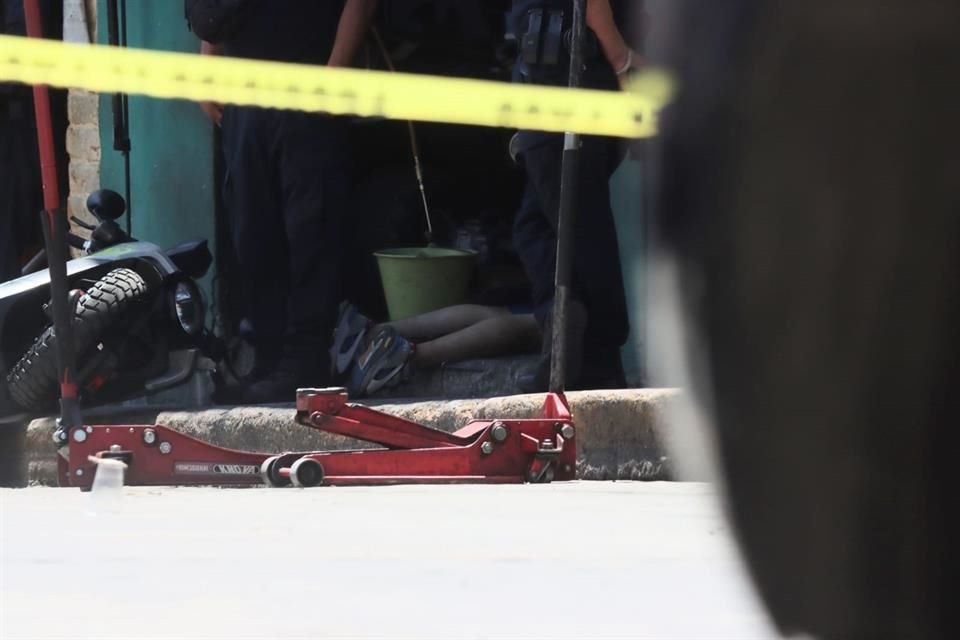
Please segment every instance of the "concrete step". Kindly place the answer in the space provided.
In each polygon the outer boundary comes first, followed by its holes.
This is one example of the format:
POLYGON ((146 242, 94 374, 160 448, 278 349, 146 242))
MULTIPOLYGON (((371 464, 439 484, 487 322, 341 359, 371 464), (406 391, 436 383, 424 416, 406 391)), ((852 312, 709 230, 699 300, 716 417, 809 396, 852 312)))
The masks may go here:
MULTIPOLYGON (((387 399, 497 397, 513 395, 518 392, 518 378, 534 369, 539 359, 536 354, 507 357, 471 360, 454 363, 427 370, 416 370, 405 380, 396 386, 384 389, 377 393, 377 398, 387 399)), ((214 388, 209 372, 212 368, 212 364, 198 372, 187 382, 176 387, 123 402, 120 407, 124 409, 133 409, 151 406, 201 407, 208 403, 214 388)))
MULTIPOLYGON (((394 387, 383 389, 376 394, 378 399, 448 398, 495 397, 514 395, 518 390, 518 377, 534 369, 539 359, 538 355, 515 356, 472 360, 443 365, 432 369, 414 371, 410 377, 394 387)), ((199 408, 207 405, 214 389, 210 373, 213 369, 213 363, 205 361, 201 367, 187 382, 169 389, 124 401, 112 410, 141 410, 148 407, 168 407, 199 408)))
POLYGON ((471 360, 443 365, 433 369, 415 371, 412 377, 396 387, 380 391, 377 395, 381 398, 459 398, 508 396, 517 393, 517 379, 535 367, 540 357, 536 355, 471 360))
MULTIPOLYGON (((673 478, 672 466, 663 445, 668 412, 680 396, 678 391, 669 389, 572 392, 568 394, 577 428, 578 458, 578 478, 592 480, 663 480, 673 478)), ((221 407, 184 411, 153 411, 145 407, 96 418, 100 424, 163 424, 219 446, 243 450, 273 452, 355 448, 359 444, 341 437, 323 433, 295 424, 293 404, 252 407, 221 407)), ((530 418, 539 414, 543 401, 543 394, 482 399, 415 401, 383 401, 367 403, 382 411, 450 432, 459 428, 473 418, 484 419, 497 417, 530 418)), ((35 484, 56 484, 56 458, 51 436, 55 428, 55 420, 43 419, 32 422, 27 430, 26 447, 29 480, 35 484)))

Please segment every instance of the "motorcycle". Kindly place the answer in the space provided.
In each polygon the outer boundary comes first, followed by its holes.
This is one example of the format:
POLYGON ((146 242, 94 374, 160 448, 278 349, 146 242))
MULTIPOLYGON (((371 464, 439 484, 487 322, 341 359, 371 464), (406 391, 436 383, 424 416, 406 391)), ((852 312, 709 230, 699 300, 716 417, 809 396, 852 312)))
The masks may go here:
MULTIPOLYGON (((153 244, 133 239, 116 223, 126 210, 125 199, 111 190, 101 190, 90 195, 86 206, 98 223, 93 226, 73 217, 74 224, 90 231, 89 240, 69 233, 69 245, 86 254, 66 264, 71 293, 68 307, 73 309, 74 350, 77 357, 77 382, 82 404, 89 407, 113 403, 167 389, 187 381, 197 369, 202 355, 218 362, 224 352, 219 341, 206 326, 206 304, 196 281, 207 273, 213 260, 206 240, 187 242, 165 251, 153 244)), ((52 325, 49 270, 44 269, 0 285, 0 424, 56 413, 59 390, 56 333, 52 325)), ((34 269, 42 259, 33 260, 34 269)))

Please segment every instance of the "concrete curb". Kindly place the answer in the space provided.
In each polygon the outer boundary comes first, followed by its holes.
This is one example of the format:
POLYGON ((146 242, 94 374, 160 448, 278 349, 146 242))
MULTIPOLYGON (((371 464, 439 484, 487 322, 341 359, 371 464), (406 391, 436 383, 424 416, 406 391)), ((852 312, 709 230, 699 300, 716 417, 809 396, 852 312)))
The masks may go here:
MULTIPOLYGON (((672 478, 672 469, 662 443, 669 410, 679 397, 679 391, 667 389, 638 390, 573 392, 568 394, 578 431, 578 477, 589 480, 663 480, 672 478)), ((292 405, 262 407, 218 408, 196 411, 139 411, 99 422, 115 424, 163 424, 217 445, 242 450, 279 452, 355 448, 358 444, 344 438, 318 432, 295 424, 292 405)), ((453 431, 474 418, 508 417, 529 418, 539 414, 543 401, 542 394, 486 399, 417 402, 406 404, 377 404, 380 410, 447 431, 453 431)), ((51 437, 55 421, 42 418, 31 423, 25 436, 29 479, 34 484, 56 484, 56 459, 51 437)))

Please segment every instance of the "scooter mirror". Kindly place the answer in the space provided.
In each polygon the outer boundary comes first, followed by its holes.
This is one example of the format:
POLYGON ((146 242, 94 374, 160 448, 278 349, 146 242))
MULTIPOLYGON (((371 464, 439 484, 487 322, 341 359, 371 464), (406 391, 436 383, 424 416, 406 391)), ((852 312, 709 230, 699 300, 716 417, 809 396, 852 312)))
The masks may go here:
POLYGON ((92 215, 101 221, 109 220, 114 221, 121 217, 124 213, 126 209, 126 203, 121 195, 109 189, 101 189, 90 194, 86 202, 86 206, 92 215))

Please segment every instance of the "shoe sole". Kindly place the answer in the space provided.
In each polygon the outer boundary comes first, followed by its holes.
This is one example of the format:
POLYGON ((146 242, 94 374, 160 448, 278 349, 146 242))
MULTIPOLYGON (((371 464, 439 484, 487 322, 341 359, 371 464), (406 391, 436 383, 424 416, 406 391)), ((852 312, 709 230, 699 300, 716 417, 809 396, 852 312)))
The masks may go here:
POLYGON ((369 355, 361 356, 351 371, 350 390, 351 394, 361 396, 373 394, 391 385, 406 366, 408 361, 406 357, 394 364, 379 362, 393 347, 396 340, 403 339, 391 332, 384 339, 378 336, 379 342, 369 347, 369 355), (371 362, 375 363, 372 369, 368 369, 371 362))

